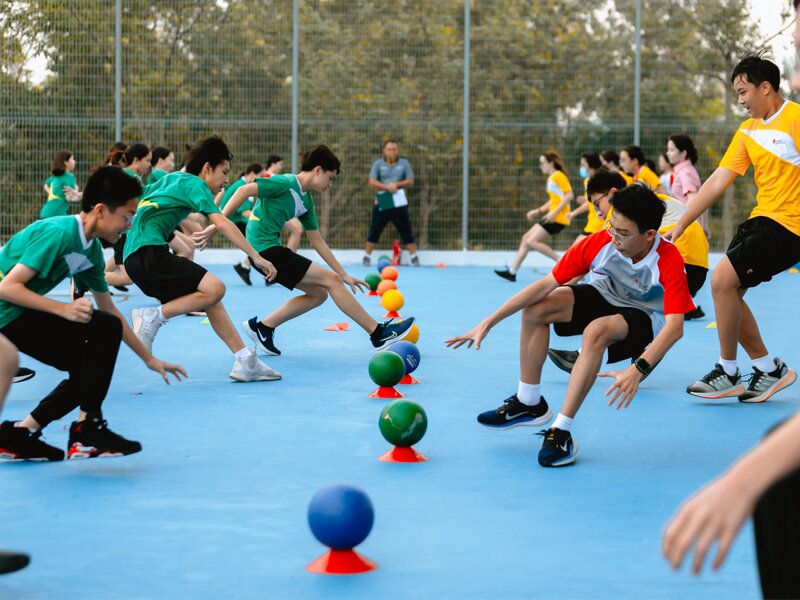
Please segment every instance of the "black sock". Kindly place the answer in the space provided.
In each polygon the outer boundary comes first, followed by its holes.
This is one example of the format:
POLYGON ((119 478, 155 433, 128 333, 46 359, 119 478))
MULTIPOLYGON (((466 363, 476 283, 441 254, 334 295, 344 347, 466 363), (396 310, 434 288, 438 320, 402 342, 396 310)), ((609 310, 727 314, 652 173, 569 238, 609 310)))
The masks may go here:
POLYGON ((370 335, 370 338, 373 339, 379 337, 379 335, 383 328, 383 325, 379 323, 375 329, 370 335))

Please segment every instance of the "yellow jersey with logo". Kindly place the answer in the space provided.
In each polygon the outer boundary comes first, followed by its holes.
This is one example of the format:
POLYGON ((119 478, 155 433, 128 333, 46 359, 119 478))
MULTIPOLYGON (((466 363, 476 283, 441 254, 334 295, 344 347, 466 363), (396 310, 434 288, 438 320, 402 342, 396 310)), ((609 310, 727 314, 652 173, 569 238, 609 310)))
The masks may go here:
MULTIPOLYGON (((682 235, 674 244, 687 265, 692 265, 708 269, 708 259, 709 247, 708 240, 700 224, 696 220, 687 227, 682 235)), ((658 233, 662 236, 674 228, 680 218, 686 211, 687 207, 675 198, 662 194, 656 194, 665 204, 666 209, 658 233)))
POLYGON ((774 220, 796 235, 800 235, 800 150, 800 105, 786 100, 779 110, 769 119, 749 119, 740 126, 719 165, 739 175, 744 175, 751 164, 754 168, 754 178, 758 189, 756 206, 751 213, 750 218, 761 216, 774 220))
MULTIPOLYGON (((561 203, 565 195, 572 192, 572 188, 566 175, 561 171, 557 170, 548 178, 546 188, 550 203, 549 210, 553 212, 561 203)), ((558 224, 568 225, 569 221, 566 216, 570 209, 570 203, 567 203, 556 215, 554 222, 558 224)))
POLYGON ((588 205, 587 218, 587 223, 583 231, 588 234, 595 233, 603 229, 604 225, 604 220, 599 217, 594 206, 589 200, 588 194, 586 190, 589 178, 585 178, 584 181, 584 196, 586 199, 588 205))

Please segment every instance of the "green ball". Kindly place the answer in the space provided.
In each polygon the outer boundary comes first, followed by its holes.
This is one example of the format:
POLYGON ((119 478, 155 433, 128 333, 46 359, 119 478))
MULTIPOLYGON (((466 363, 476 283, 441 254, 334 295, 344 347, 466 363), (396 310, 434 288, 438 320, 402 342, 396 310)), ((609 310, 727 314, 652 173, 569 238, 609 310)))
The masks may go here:
POLYGON ((403 377, 406 373, 405 368, 405 364, 402 358, 394 352, 377 352, 370 360, 368 368, 369 374, 373 381, 380 386, 385 387, 390 387, 396 385, 403 377))
POLYGON ((382 260, 390 261, 391 263, 391 258, 387 255, 384 254, 384 255, 379 256, 379 261, 382 260))
POLYGON ((397 399, 385 406, 380 415, 379 426, 382 436, 391 444, 398 447, 409 447, 417 443, 424 437, 427 427, 427 417, 423 408, 417 403, 403 399, 397 399))
POLYGON ((373 292, 376 290, 378 285, 382 279, 380 275, 376 273, 371 273, 365 276, 365 281, 373 292))

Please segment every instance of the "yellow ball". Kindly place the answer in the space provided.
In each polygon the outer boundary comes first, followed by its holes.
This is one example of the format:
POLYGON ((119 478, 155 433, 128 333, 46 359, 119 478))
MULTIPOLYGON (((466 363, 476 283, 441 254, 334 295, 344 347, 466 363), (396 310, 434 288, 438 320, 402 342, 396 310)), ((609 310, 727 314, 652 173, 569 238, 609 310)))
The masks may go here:
POLYGON ((384 308, 389 311, 399 311, 404 304, 404 298, 401 292, 395 289, 389 289, 382 294, 381 302, 384 308))
POLYGON ((409 342, 416 344, 418 341, 420 334, 418 326, 417 326, 416 322, 412 326, 408 335, 404 339, 409 342))

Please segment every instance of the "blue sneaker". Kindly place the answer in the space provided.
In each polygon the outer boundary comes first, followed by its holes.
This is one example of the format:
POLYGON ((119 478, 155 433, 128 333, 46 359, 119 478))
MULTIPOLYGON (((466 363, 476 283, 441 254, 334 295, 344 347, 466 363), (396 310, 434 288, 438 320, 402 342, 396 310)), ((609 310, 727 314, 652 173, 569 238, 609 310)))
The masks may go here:
POLYGON ((404 339, 410 334, 411 329, 415 322, 415 318, 411 317, 398 321, 388 321, 379 324, 375 331, 371 334, 370 339, 376 351, 383 350, 391 344, 404 339))
POLYGON ((541 466, 546 467, 559 467, 568 465, 574 462, 578 450, 578 446, 572 438, 570 432, 555 428, 551 428, 547 430, 537 433, 545 438, 538 455, 538 461, 541 466))
POLYGON ((505 400, 503 404, 495 410, 484 412, 478 415, 477 419, 480 424, 491 429, 509 429, 519 426, 539 426, 547 423, 552 419, 552 414, 547 403, 544 398, 540 396, 540 402, 534 406, 526 405, 520 402, 515 394, 505 400))

